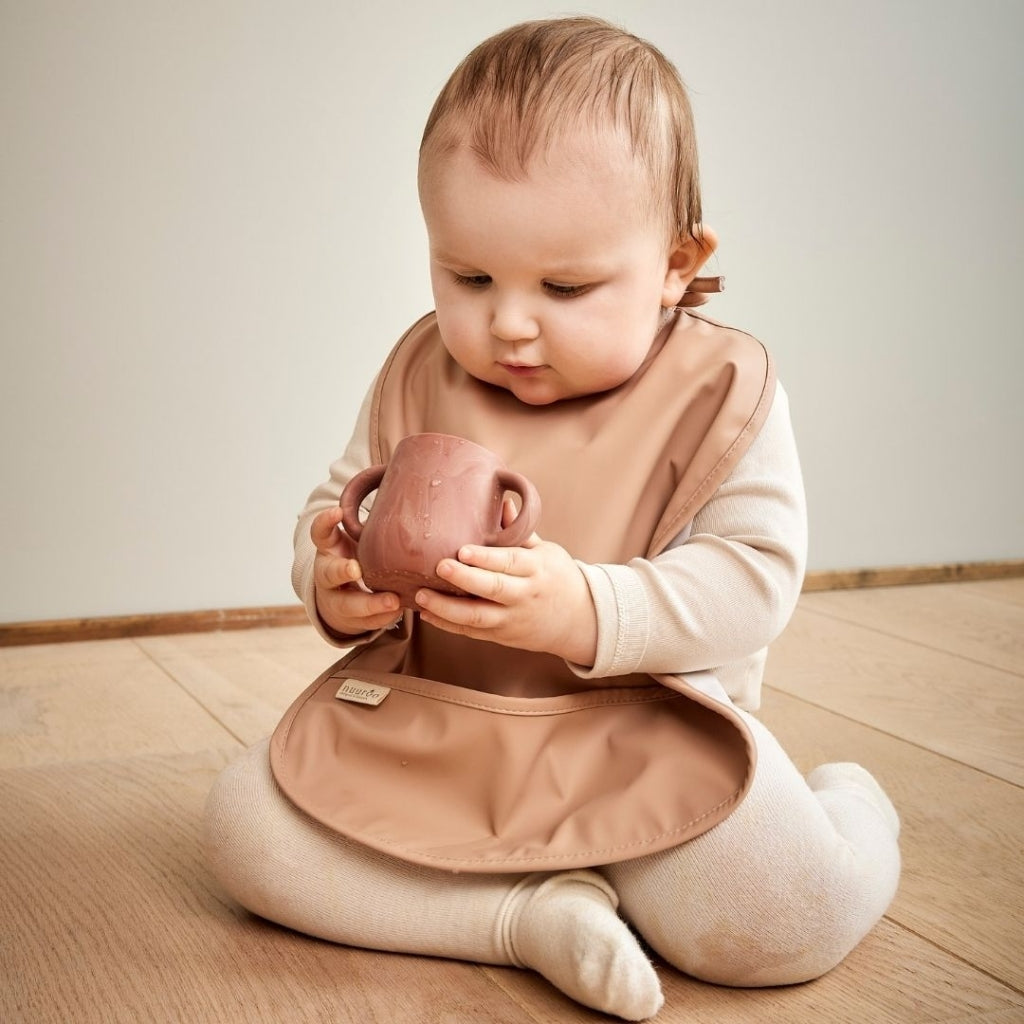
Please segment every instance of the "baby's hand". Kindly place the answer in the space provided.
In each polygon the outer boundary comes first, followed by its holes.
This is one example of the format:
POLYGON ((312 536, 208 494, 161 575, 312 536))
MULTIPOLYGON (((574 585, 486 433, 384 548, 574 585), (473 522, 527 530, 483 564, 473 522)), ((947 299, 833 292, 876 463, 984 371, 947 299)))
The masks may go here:
POLYGON ((311 525, 310 534, 317 551, 314 563, 314 579, 317 609, 322 620, 335 633, 352 636, 387 627, 395 622, 399 614, 399 598, 393 593, 370 593, 358 586, 361 569, 355 557, 355 543, 339 527, 342 510, 338 507, 325 510, 317 515, 311 525))
POLYGON ((562 547, 533 535, 519 548, 464 546, 458 553, 458 559, 442 559, 437 568, 438 575, 473 596, 461 597, 425 589, 415 595, 423 620, 443 630, 522 649, 547 652, 584 666, 592 665, 596 655, 597 632, 596 615, 587 580, 571 555, 562 547))

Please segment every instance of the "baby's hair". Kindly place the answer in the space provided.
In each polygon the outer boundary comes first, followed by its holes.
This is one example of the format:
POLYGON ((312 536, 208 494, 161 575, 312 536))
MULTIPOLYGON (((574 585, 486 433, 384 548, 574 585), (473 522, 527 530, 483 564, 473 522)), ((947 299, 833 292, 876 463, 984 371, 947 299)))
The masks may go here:
POLYGON ((498 33, 477 46, 455 70, 438 97, 427 120, 420 149, 420 171, 430 159, 466 144, 495 176, 513 180, 526 174, 531 158, 543 153, 566 129, 581 128, 625 130, 635 156, 649 175, 651 210, 667 217, 674 241, 690 236, 700 241, 701 209, 696 143, 692 114, 685 87, 672 63, 654 46, 600 19, 585 16, 525 22, 498 33))

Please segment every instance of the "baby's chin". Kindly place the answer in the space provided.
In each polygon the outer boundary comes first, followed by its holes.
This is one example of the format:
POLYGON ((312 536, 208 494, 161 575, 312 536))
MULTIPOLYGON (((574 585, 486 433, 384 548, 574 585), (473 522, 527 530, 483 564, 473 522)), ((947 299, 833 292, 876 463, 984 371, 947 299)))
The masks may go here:
POLYGON ((573 388, 571 384, 558 377, 548 377, 542 380, 497 379, 477 378, 486 383, 511 393, 517 400, 526 405, 541 407, 565 401, 583 398, 613 390, 625 382, 619 380, 603 381, 595 386, 573 388))
POLYGON ((536 407, 542 407, 577 396, 563 395, 540 396, 519 394, 514 389, 508 388, 521 403, 536 407))
POLYGON ((537 406, 549 405, 567 398, 578 397, 567 390, 561 381, 549 377, 545 379, 531 378, 525 379, 513 377, 499 370, 492 370, 475 373, 463 366, 466 372, 480 382, 511 394, 519 401, 526 405, 537 406))
POLYGON ((512 393, 517 400, 526 405, 541 407, 572 398, 579 397, 579 393, 574 393, 559 380, 549 378, 542 380, 533 379, 527 380, 512 379, 500 382, 499 386, 512 393))

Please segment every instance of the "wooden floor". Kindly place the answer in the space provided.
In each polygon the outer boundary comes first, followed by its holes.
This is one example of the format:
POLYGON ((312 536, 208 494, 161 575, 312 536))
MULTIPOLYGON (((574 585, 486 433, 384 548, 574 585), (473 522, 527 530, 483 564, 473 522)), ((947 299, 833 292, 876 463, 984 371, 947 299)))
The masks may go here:
MULTIPOLYGON (((305 627, 0 649, 0 1022, 213 1022, 348 1022, 390 1024, 505 1024, 609 1020, 571 1003, 530 972, 355 950, 314 941, 254 919, 230 904, 204 869, 196 838, 203 799, 215 774, 238 750, 269 732, 288 703, 336 654, 305 627)), ((859 760, 879 776, 902 813, 904 868, 901 889, 887 917, 844 964, 816 983, 779 990, 728 990, 700 984, 660 967, 667 1002, 658 1022, 881 1024, 888 1022, 1024 1023, 1024 579, 808 594, 771 656, 763 716, 805 771, 825 760, 859 760)))

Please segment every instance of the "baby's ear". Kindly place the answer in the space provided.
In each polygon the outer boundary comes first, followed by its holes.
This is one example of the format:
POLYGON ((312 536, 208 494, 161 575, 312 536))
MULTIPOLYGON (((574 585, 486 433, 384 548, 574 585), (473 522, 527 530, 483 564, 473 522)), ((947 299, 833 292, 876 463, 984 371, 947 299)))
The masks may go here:
POLYGON ((663 291, 662 306, 667 309, 679 305, 689 283, 717 249, 718 241, 716 233, 711 229, 706 227, 698 231, 699 239, 688 236, 678 241, 669 253, 663 291))

